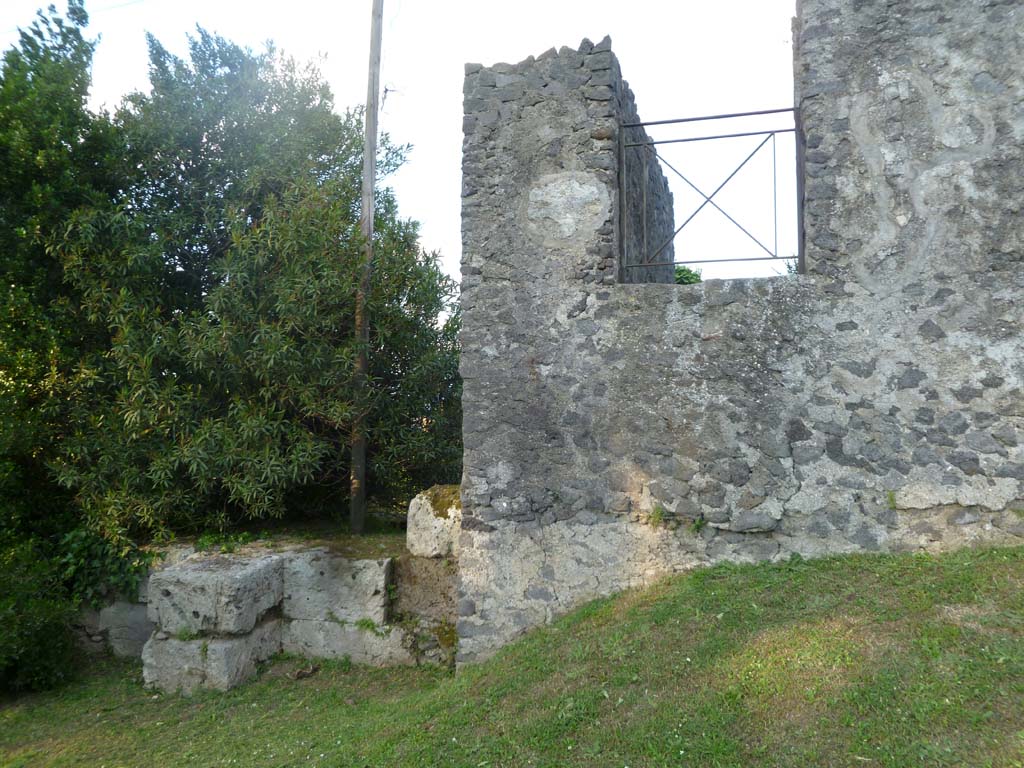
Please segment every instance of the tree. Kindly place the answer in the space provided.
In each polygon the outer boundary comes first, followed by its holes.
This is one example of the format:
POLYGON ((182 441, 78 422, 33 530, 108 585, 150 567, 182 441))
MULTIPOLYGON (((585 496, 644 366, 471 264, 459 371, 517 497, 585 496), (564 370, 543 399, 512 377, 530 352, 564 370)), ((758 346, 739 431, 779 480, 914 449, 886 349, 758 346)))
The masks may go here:
POLYGON ((69 210, 106 200, 117 191, 121 180, 119 136, 107 116, 90 114, 86 106, 93 46, 82 34, 88 20, 81 0, 69 0, 66 21, 52 7, 19 35, 19 44, 5 52, 0 70, 0 529, 38 536, 51 543, 75 522, 69 499, 56 484, 46 465, 53 459, 67 424, 66 397, 82 355, 107 343, 104 330, 82 321, 77 292, 65 283, 62 268, 51 247, 61 234, 69 210))
POLYGON ((103 204, 117 192, 123 180, 119 134, 106 115, 94 115, 86 108, 93 44, 82 35, 88 20, 80 0, 69 0, 66 21, 52 6, 19 34, 18 45, 4 52, 0 71, 0 626, 0 691, 47 687, 67 679, 74 670, 74 643, 69 624, 74 608, 57 557, 78 520, 70 495, 57 484, 49 468, 68 432, 69 404, 83 356, 107 346, 106 330, 83 319, 78 292, 65 282, 62 266, 52 247, 62 236, 69 211, 83 205, 103 204))
MULTIPOLYGON (((108 351, 92 361, 91 396, 83 399, 76 434, 68 442, 61 474, 91 519, 107 531, 224 525, 243 517, 265 517, 308 508, 340 508, 345 502, 346 436, 355 413, 368 411, 371 471, 378 488, 399 488, 412 481, 457 474, 458 410, 455 287, 438 269, 436 256, 419 252, 416 224, 400 219, 390 189, 377 193, 374 278, 369 299, 374 321, 369 390, 365 402, 354 396, 352 317, 359 251, 360 112, 335 115, 329 90, 313 68, 302 69, 270 50, 257 55, 201 30, 190 43, 190 61, 178 60, 150 38, 152 93, 132 95, 116 118, 136 170, 117 205, 86 206, 75 215, 63 248, 66 268, 93 319, 104 324, 113 339, 108 351)), ((396 168, 405 151, 382 138, 380 174, 396 168)))

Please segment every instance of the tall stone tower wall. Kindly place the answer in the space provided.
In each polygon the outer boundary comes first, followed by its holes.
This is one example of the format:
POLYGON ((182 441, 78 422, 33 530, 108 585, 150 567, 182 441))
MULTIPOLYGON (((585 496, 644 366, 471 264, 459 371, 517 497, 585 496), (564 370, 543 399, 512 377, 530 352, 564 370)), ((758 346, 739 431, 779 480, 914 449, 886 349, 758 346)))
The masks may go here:
POLYGON ((516 65, 466 68, 463 183, 463 292, 464 464, 458 631, 462 661, 480 659, 520 632, 595 596, 648 582, 660 574, 725 560, 753 561, 858 551, 935 550, 979 542, 1024 542, 1024 343, 1020 334, 1024 310, 1024 4, 1015 1, 803 0, 795 24, 797 104, 804 147, 803 210, 806 274, 675 286, 668 271, 637 279, 638 239, 672 231, 670 196, 658 168, 621 150, 620 125, 636 121, 636 110, 609 44, 554 51, 516 65))

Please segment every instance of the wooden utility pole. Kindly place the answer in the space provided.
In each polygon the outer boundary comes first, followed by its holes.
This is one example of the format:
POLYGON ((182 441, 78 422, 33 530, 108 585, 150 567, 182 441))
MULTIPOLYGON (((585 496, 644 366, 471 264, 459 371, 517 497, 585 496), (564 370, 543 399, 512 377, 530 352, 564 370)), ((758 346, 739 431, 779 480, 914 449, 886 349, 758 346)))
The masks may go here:
POLYGON ((353 533, 362 533, 365 527, 367 507, 366 500, 366 471, 367 439, 365 422, 368 399, 368 366, 369 320, 367 302, 370 286, 373 256, 375 171, 380 81, 383 0, 373 0, 367 98, 364 119, 365 125, 361 209, 361 232, 364 239, 364 249, 362 271, 355 299, 355 336, 357 347, 355 374, 355 399, 357 410, 350 437, 350 528, 353 533))

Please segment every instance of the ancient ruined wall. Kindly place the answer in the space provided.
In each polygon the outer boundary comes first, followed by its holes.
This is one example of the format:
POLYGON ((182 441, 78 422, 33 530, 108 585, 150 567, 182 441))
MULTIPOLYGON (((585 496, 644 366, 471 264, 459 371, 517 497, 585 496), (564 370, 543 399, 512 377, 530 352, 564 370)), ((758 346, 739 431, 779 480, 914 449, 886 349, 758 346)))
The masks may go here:
MULTIPOLYGON (((948 3, 804 0, 797 24, 797 93, 806 145, 805 212, 808 274, 760 280, 711 281, 697 286, 612 283, 619 246, 617 165, 608 165, 619 121, 606 115, 610 101, 586 90, 595 73, 613 70, 605 52, 562 50, 516 66, 471 67, 467 76, 464 181, 464 299, 465 459, 458 609, 461 659, 480 659, 515 634, 589 598, 645 582, 664 572, 725 560, 758 560, 854 551, 936 549, 976 542, 1024 542, 1024 459, 1019 441, 1024 418, 1022 207, 1024 203, 1024 10, 1019 2, 948 3)), ((615 76, 608 88, 625 93, 615 76)))
MULTIPOLYGON (((674 246, 672 242, 674 231, 673 197, 660 164, 644 128, 637 126, 620 129, 618 137, 620 144, 620 206, 618 210, 619 234, 622 243, 619 280, 628 283, 674 283, 674 246), (639 264, 650 264, 654 266, 635 267, 639 264)), ((621 78, 617 61, 612 56, 613 68, 607 72, 610 91, 614 88, 614 94, 608 105, 620 125, 640 122, 633 94, 621 78)))

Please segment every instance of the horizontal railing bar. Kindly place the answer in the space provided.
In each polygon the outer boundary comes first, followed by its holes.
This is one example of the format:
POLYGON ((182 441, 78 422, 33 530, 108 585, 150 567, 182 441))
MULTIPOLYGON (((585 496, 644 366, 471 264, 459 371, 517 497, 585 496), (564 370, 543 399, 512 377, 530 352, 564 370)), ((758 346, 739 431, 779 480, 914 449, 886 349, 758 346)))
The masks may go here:
POLYGON ((789 112, 795 112, 794 107, 786 108, 763 110, 750 112, 732 113, 707 116, 665 120, 622 124, 622 128, 631 128, 658 125, 675 124, 702 121, 714 120, 782 113, 789 112))
POLYGON ((725 263, 751 261, 772 260, 788 260, 799 258, 795 256, 788 256, 750 257, 726 259, 713 259, 644 263, 623 265, 623 269, 627 269, 645 267, 668 266, 710 263, 725 263))
POLYGON ((795 132, 794 128, 759 131, 746 132, 698 137, 666 140, 642 142, 632 142, 623 144, 625 148, 634 147, 649 146, 710 140, 750 136, 769 135, 791 132, 795 132))

